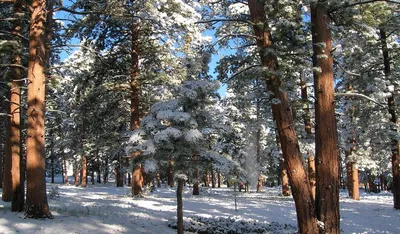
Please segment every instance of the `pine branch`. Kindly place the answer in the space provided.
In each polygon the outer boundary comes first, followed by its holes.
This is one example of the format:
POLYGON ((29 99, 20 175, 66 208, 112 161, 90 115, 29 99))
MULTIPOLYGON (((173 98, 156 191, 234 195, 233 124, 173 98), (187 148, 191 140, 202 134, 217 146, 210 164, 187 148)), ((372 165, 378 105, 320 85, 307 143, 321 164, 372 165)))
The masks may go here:
POLYGON ((329 10, 329 13, 332 13, 338 10, 342 9, 356 6, 366 4, 380 2, 384 2, 396 4, 400 4, 400 2, 395 0, 396 1, 388 0, 375 0, 361 1, 361 0, 358 2, 350 4, 346 4, 342 6, 340 6, 336 8, 329 10))
POLYGON ((254 25, 252 24, 254 23, 248 20, 238 19, 210 19, 212 20, 208 20, 198 21, 194 23, 197 24, 205 24, 210 23, 215 24, 221 22, 234 22, 245 23, 250 25, 254 25))
POLYGON ((360 97, 368 100, 371 101, 376 104, 382 107, 386 107, 385 105, 372 98, 367 96, 363 94, 357 93, 352 93, 348 92, 346 93, 334 93, 335 96, 345 96, 356 97, 360 97))
POLYGON ((27 68, 21 65, 17 64, 0 64, 0 67, 9 67, 20 68, 24 70, 27 70, 27 68))

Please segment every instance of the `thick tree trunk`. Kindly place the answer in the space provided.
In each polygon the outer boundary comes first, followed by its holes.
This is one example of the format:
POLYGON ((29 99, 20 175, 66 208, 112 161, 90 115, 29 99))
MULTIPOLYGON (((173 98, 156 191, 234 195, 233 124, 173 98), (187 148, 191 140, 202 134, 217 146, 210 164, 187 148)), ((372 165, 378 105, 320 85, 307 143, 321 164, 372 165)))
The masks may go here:
MULTIPOLYGON (((398 139, 392 139, 391 145, 392 157, 392 172, 393 176, 392 187, 394 206, 395 209, 400 209, 400 147, 398 139)), ((389 78, 391 71, 390 65, 389 52, 387 44, 387 37, 386 33, 384 29, 380 29, 380 34, 382 46, 384 67, 384 72, 386 79, 390 79, 389 78)), ((390 116, 390 121, 397 127, 397 120, 395 100, 394 93, 388 98, 388 108, 390 116)), ((391 131, 398 131, 395 127, 391 131)))
POLYGON ((315 200, 316 190, 316 180, 315 163, 315 158, 312 156, 311 155, 308 159, 308 171, 309 181, 312 192, 313 197, 315 200))
MULTIPOLYGON (((12 199, 11 210, 14 212, 22 212, 24 208, 24 184, 23 177, 24 171, 22 166, 21 141, 21 110, 20 106, 21 102, 21 87, 22 72, 20 68, 14 68, 14 71, 10 89, 10 103, 9 140, 10 145, 6 146, 10 151, 12 163, 11 174, 12 172, 12 199)), ((20 14, 22 13, 22 2, 19 0, 14 3, 14 15, 19 19, 14 22, 12 34, 16 35, 20 35, 20 32, 22 25, 20 14)), ((17 50, 13 57, 13 64, 21 65, 21 61, 20 50, 17 50)))
POLYGON ((316 126, 316 163, 317 192, 316 195, 316 211, 318 220, 324 223, 324 233, 340 233, 339 194, 339 151, 337 129, 335 115, 334 84, 333 69, 333 59, 330 53, 332 49, 331 39, 328 26, 329 22, 327 10, 324 3, 315 2, 311 4, 312 41, 313 45, 314 87, 316 100, 315 104, 316 126))
POLYGON ((82 157, 81 164, 82 162, 81 168, 82 166, 81 172, 82 170, 82 175, 81 186, 83 187, 87 187, 87 158, 84 154, 82 157))
POLYGON ((177 193, 176 191, 177 199, 177 233, 179 234, 183 234, 183 200, 182 195, 183 191, 184 179, 180 178, 178 180, 177 193))
POLYGON ((273 53, 267 53, 272 47, 271 35, 268 26, 264 9, 264 5, 261 1, 255 0, 248 0, 251 19, 254 25, 255 36, 257 37, 257 44, 260 52, 261 62, 265 70, 269 71, 265 76, 268 90, 273 96, 272 105, 272 109, 279 135, 283 153, 287 167, 289 179, 291 183, 292 192, 296 207, 299 230, 302 233, 317 233, 318 230, 316 217, 314 211, 315 209, 311 189, 308 182, 307 174, 303 167, 302 155, 300 151, 298 142, 294 128, 294 124, 290 105, 285 93, 280 89, 281 83, 279 78, 275 73, 278 67, 277 60, 273 53))
POLYGON ((33 0, 30 6, 32 10, 31 16, 29 38, 29 52, 28 75, 28 100, 27 98, 28 109, 27 150, 27 187, 26 202, 25 217, 30 218, 52 218, 47 201, 45 177, 45 128, 45 66, 44 62, 45 54, 45 36, 44 29, 46 17, 46 0, 33 0))

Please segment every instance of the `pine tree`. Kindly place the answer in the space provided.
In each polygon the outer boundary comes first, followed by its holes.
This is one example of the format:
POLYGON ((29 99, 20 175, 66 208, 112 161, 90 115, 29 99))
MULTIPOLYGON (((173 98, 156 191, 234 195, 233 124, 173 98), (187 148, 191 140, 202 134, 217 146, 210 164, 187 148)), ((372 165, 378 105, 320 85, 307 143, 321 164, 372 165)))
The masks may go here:
POLYGON ((25 215, 29 218, 52 218, 47 201, 45 177, 45 165, 44 138, 45 134, 44 130, 45 116, 45 59, 45 35, 44 31, 46 16, 46 1, 42 0, 34 0, 31 4, 32 12, 30 24, 29 41, 29 49, 28 82, 28 108, 27 112, 28 116, 27 147, 27 183, 26 206, 25 215))

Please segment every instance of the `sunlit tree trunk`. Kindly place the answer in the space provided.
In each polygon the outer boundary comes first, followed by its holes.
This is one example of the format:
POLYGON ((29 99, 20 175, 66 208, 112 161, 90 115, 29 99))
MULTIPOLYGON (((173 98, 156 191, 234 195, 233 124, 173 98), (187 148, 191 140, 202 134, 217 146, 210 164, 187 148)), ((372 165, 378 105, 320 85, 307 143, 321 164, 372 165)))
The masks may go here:
POLYGON ((28 116, 27 143, 27 187, 26 202, 25 217, 30 218, 52 218, 47 201, 45 177, 45 143, 44 139, 45 135, 45 61, 45 36, 44 29, 46 18, 46 0, 33 0, 30 6, 31 10, 31 14, 29 38, 29 52, 28 75, 28 96, 27 100, 28 108, 27 112, 28 116))
MULTIPOLYGON (((393 173, 392 187, 394 206, 395 209, 400 209, 400 147, 398 139, 392 139, 391 145, 392 157, 392 175, 393 173)), ((382 47, 384 67, 384 72, 386 79, 390 79, 389 78, 391 72, 390 63, 389 52, 387 44, 387 35, 384 29, 380 29, 380 34, 382 47)), ((397 127, 397 120, 395 100, 394 94, 393 92, 389 98, 388 96, 388 106, 390 117, 390 121, 397 127)), ((396 127, 393 127, 392 131, 397 131, 396 127)))
POLYGON ((265 78, 268 90, 272 95, 274 99, 279 100, 276 102, 272 102, 272 109, 278 132, 288 174, 296 207, 298 224, 300 233, 318 233, 317 221, 314 211, 315 209, 311 189, 308 182, 307 174, 303 167, 302 157, 294 128, 294 122, 292 117, 291 108, 285 92, 281 91, 281 82, 279 78, 275 73, 278 68, 277 58, 271 53, 265 53, 272 48, 272 44, 270 31, 264 9, 264 3, 257 0, 249 0, 248 3, 250 11, 250 16, 253 23, 254 32, 257 39, 257 44, 262 65, 268 73, 265 78))
POLYGON ((291 195, 290 191, 289 180, 287 171, 286 166, 283 160, 280 160, 280 167, 281 175, 282 187, 281 185, 282 191, 282 195, 285 196, 289 196, 291 195))
POLYGON ((316 190, 316 179, 315 164, 315 160, 314 156, 310 156, 308 159, 308 171, 309 181, 312 192, 313 197, 315 200, 316 190))
POLYGON ((332 44, 328 26, 329 24, 328 14, 325 2, 319 2, 311 3, 311 22, 312 26, 313 60, 315 100, 315 116, 316 125, 315 129, 316 147, 316 175, 317 181, 316 204, 316 211, 318 220, 324 223, 323 233, 340 233, 339 194, 339 151, 337 129, 335 114, 334 85, 333 68, 333 59, 331 54, 332 48, 332 44))

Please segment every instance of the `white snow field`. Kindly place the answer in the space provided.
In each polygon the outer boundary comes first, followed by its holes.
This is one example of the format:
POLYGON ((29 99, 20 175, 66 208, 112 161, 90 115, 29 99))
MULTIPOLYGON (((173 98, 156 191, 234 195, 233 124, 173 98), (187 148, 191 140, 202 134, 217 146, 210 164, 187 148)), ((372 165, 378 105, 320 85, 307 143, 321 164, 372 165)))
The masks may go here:
MULTIPOLYGON (((10 211, 10 203, 0 202, 0 233, 12 234, 17 233, 30 233, 53 234, 78 233, 176 233, 175 229, 168 227, 168 220, 173 219, 176 214, 175 188, 161 188, 154 192, 145 194, 145 198, 133 198, 128 196, 130 187, 117 188, 114 183, 90 185, 86 188, 76 187, 72 185, 47 184, 47 187, 49 194, 48 200, 54 219, 50 220, 41 220, 25 219, 23 213, 14 213, 10 211), (53 191, 58 187, 58 193, 53 191)), ((228 233, 235 233, 226 231, 247 224, 271 225, 271 230, 251 233, 295 233, 297 229, 296 214, 292 198, 280 196, 280 187, 269 188, 264 187, 264 193, 238 193, 237 198, 237 212, 235 208, 235 203, 232 188, 202 188, 200 196, 191 196, 191 188, 184 188, 184 217, 205 217, 204 219, 214 223, 219 230, 224 230, 228 233)), ((393 210, 393 203, 391 193, 385 192, 378 194, 368 194, 361 192, 361 201, 353 201, 347 197, 346 191, 342 191, 340 201, 341 225, 342 233, 400 233, 400 211, 393 210)), ((185 218, 186 222, 191 222, 194 226, 199 225, 192 220, 185 218)), ((208 229, 200 233, 214 233, 209 231, 218 229, 208 229)), ((236 233, 249 233, 237 229, 236 233)))

